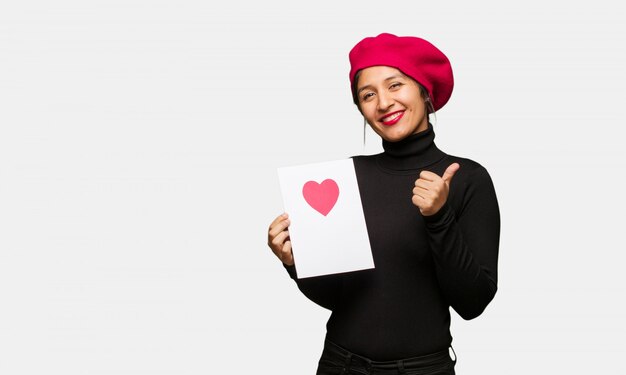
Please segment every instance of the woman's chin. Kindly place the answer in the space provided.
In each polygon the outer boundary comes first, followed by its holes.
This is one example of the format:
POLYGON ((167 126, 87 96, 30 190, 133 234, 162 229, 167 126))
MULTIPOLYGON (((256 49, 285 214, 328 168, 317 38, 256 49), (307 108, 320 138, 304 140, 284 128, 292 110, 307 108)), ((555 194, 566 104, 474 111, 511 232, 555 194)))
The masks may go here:
POLYGON ((410 134, 409 132, 397 131, 387 131, 385 132, 380 132, 379 135, 385 140, 389 142, 396 142, 401 140, 405 138, 410 134))

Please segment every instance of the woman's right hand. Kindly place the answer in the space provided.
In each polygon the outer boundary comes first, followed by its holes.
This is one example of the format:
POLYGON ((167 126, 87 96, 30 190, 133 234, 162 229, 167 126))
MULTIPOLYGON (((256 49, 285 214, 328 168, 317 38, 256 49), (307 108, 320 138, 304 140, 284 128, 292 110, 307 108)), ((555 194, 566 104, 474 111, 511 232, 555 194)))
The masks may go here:
POLYGON ((268 245, 276 256, 286 265, 290 266, 294 264, 290 238, 289 237, 288 227, 290 224, 287 213, 285 213, 278 216, 270 225, 268 232, 268 245))

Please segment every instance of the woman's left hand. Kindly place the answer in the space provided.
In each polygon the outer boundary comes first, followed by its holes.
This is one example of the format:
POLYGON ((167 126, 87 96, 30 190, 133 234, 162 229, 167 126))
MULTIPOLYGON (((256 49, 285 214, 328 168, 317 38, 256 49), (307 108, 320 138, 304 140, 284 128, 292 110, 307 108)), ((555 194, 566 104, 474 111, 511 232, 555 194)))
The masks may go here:
POLYGON ((415 182, 412 200, 413 204, 418 207, 423 216, 431 216, 438 212, 447 200, 451 179, 460 167, 459 163, 452 163, 445 171, 442 177, 430 171, 421 171, 419 177, 415 182))

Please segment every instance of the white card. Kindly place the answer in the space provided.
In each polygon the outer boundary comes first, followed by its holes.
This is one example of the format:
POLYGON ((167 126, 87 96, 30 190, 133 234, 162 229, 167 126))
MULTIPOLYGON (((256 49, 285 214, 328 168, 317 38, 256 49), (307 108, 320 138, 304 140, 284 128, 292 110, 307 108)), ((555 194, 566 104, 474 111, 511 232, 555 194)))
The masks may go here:
POLYGON ((298 278, 302 278, 374 268, 374 264, 355 172, 352 159, 343 160, 279 168, 278 172, 285 210, 288 214, 291 222, 289 231, 298 278))

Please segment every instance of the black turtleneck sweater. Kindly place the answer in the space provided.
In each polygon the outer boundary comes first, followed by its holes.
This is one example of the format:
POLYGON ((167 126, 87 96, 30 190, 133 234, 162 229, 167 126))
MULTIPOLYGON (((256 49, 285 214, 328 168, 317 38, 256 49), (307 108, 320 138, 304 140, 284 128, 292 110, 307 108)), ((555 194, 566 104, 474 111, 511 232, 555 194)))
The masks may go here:
POLYGON ((376 155, 353 157, 375 268, 368 270, 308 278, 296 279, 297 266, 285 267, 302 292, 314 302, 332 311, 327 326, 327 339, 357 354, 380 361, 419 356, 448 348, 452 340, 450 333, 450 306, 466 321, 479 316, 495 295, 497 287, 497 265, 500 229, 499 209, 493 183, 486 169, 470 159, 448 155, 437 148, 434 142, 435 132, 430 123, 428 129, 397 142, 383 141, 384 152, 376 155), (427 170, 442 176, 446 168, 455 161, 461 165, 451 180, 447 203, 432 216, 423 216, 412 202, 412 190, 421 170, 427 170))

